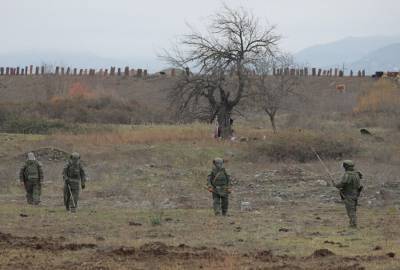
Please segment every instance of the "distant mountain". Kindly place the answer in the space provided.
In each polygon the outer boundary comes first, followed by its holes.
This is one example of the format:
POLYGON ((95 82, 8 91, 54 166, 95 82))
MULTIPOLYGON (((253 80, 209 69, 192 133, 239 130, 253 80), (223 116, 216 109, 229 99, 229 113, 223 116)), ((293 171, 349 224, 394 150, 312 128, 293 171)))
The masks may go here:
POLYGON ((31 65, 39 65, 46 64, 56 66, 67 66, 81 68, 108 68, 111 66, 123 67, 128 66, 135 69, 139 68, 153 70, 158 69, 160 65, 155 56, 154 58, 140 57, 128 57, 124 59, 117 59, 101 57, 89 52, 76 52, 54 51, 48 51, 43 50, 39 51, 28 51, 0 54, 0 66, 8 66, 13 67, 31 65))
POLYGON ((359 60, 351 64, 349 68, 354 70, 358 70, 365 69, 368 74, 374 73, 376 71, 400 71, 400 42, 398 43, 392 44, 378 49, 368 54, 359 60))
POLYGON ((295 54, 295 58, 298 63, 322 68, 327 67, 341 67, 343 64, 347 65, 359 61, 374 51, 392 44, 400 42, 400 36, 387 37, 385 36, 374 36, 370 37, 350 37, 331 43, 313 46, 302 50, 295 54))

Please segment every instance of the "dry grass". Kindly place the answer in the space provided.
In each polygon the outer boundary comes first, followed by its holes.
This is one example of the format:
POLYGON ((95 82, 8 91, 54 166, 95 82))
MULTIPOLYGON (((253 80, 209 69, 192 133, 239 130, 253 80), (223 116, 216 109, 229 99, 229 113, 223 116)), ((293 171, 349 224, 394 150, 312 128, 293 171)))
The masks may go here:
MULTIPOLYGON (((191 142, 191 141, 212 143, 218 141, 213 138, 213 125, 198 123, 193 124, 171 125, 146 125, 124 126, 109 126, 103 130, 98 130, 95 132, 91 132, 80 134, 67 134, 59 133, 51 136, 51 139, 77 145, 106 145, 141 144, 163 143, 182 142, 191 142)), ((260 129, 237 127, 236 132, 239 136, 248 139, 264 139, 273 137, 274 135, 270 130, 264 129, 260 129)), ((230 141, 219 141, 222 143, 230 143, 230 141)))
POLYGON ((192 125, 159 125, 155 126, 151 125, 133 126, 123 128, 119 128, 113 131, 109 131, 93 133, 72 135, 70 134, 58 134, 54 135, 54 139, 78 145, 86 144, 97 145, 107 145, 130 144, 143 144, 160 143, 175 142, 212 140, 212 131, 211 126, 199 124, 194 124, 192 125))
POLYGON ((255 143, 249 145, 249 160, 260 160, 284 161, 291 160, 301 162, 305 162, 316 159, 315 153, 313 151, 314 148, 323 158, 330 159, 334 159, 353 156, 360 150, 358 145, 352 136, 344 133, 340 134, 333 134, 310 131, 300 131, 302 132, 286 130, 286 131, 264 137, 265 141, 255 143))
POLYGON ((398 113, 398 110, 400 102, 400 92, 399 86, 394 81, 387 79, 380 79, 372 85, 368 91, 363 95, 359 96, 357 105, 354 109, 354 113, 373 112, 389 112, 398 113))
MULTIPOLYGON (((11 192, 0 192, 0 218, 3 232, 19 236, 33 235, 39 237, 66 237, 68 242, 95 243, 101 248, 138 247, 144 244, 160 241, 168 245, 178 246, 183 243, 193 247, 216 247, 230 254, 221 262, 211 260, 207 263, 192 260, 188 263, 201 263, 204 269, 243 269, 243 254, 271 249, 274 255, 294 256, 298 258, 312 254, 316 249, 327 248, 339 256, 383 256, 390 251, 400 255, 397 227, 390 224, 398 224, 398 209, 388 205, 384 209, 367 205, 367 198, 363 199, 359 214, 360 230, 348 233, 346 229, 347 219, 343 205, 321 201, 319 194, 324 195, 326 187, 315 186, 315 178, 299 180, 300 174, 295 174, 289 179, 276 163, 264 162, 251 163, 240 154, 247 151, 247 145, 271 142, 284 135, 286 142, 293 140, 288 131, 274 134, 267 130, 237 127, 237 132, 250 138, 256 137, 259 141, 245 143, 219 142, 211 138, 211 126, 202 124, 168 126, 123 126, 92 133, 73 135, 60 134, 48 136, 16 135, 1 135, 4 141, 0 146, 12 150, 22 143, 31 146, 37 143, 75 144, 82 153, 90 178, 86 189, 82 194, 81 207, 76 216, 66 215, 62 205, 61 189, 62 183, 60 174, 63 163, 44 161, 46 181, 43 192, 43 205, 37 209, 25 205, 22 191, 12 187, 11 192), (228 172, 238 179, 231 198, 231 217, 216 220, 211 209, 211 199, 209 193, 202 188, 211 165, 211 161, 214 156, 230 157, 230 162, 226 164, 228 172), (296 195, 305 192, 307 196, 288 198, 294 205, 287 202, 275 203, 269 191, 287 192, 296 195), (257 211, 239 212, 241 199, 248 199, 257 211), (282 172, 275 177, 256 178, 256 173, 276 170, 282 172), (156 215, 156 222, 161 221, 161 226, 152 226, 151 218, 156 215), (372 251, 376 245, 383 247, 381 251, 372 251), (129 222, 141 223, 141 226, 130 226, 129 222), (288 228, 289 232, 279 232, 280 228, 288 228), (20 213, 28 214, 27 218, 19 217, 20 213), (97 241, 102 236, 105 240, 97 241)), ((87 258, 100 260, 105 269, 130 269, 121 259, 100 258, 96 252, 91 250, 53 254, 37 250, 23 250, 31 256, 27 260, 39 270, 41 264, 51 267, 63 266, 75 268, 66 261, 87 262, 87 258)), ((365 165, 357 160, 357 165, 365 174, 367 189, 365 195, 370 197, 377 191, 372 188, 376 180, 372 176, 379 173, 385 181, 395 176, 396 170, 386 176, 381 174, 389 169, 375 167, 372 156, 365 165)), ((154 265, 140 265, 144 262, 131 261, 131 267, 158 269, 188 269, 178 261, 173 261, 167 266, 154 258, 150 260, 154 265)), ((359 263, 369 269, 389 269, 399 261, 395 259, 385 259, 380 263, 373 261, 359 263)), ((21 261, 15 250, 6 250, 0 258, 0 265, 21 261)), ((305 269, 329 269, 318 260, 297 262, 305 269)), ((3 171, 13 171, 12 165, 3 163, 3 171)), ((296 163, 296 166, 316 166, 296 163)), ((327 162, 331 168, 337 164, 327 162)), ((372 147, 370 142, 362 147, 372 147)), ((246 260, 247 265, 254 263, 246 260)), ((268 267, 269 261, 263 267, 268 267)))
MULTIPOLYGON (((389 223, 383 226, 382 222, 388 222, 386 212, 379 209, 363 209, 361 213, 361 229, 357 231, 346 230, 344 226, 346 219, 342 205, 327 206, 322 209, 310 211, 307 207, 267 209, 257 213, 248 213, 232 212, 233 217, 215 219, 210 210, 196 209, 166 209, 161 226, 151 226, 148 219, 152 211, 124 208, 120 209, 88 206, 84 207, 74 216, 66 215, 60 206, 54 209, 44 207, 33 208, 7 203, 3 203, 0 208, 1 218, 5 218, 9 221, 2 228, 3 233, 10 232, 14 235, 25 236, 33 234, 38 237, 46 238, 50 235, 55 239, 62 236, 69 242, 80 243, 94 243, 102 247, 138 247, 144 244, 160 241, 168 245, 177 246, 182 243, 194 247, 215 247, 228 253, 218 262, 210 258, 204 269, 243 269, 239 266, 245 261, 243 254, 247 253, 269 250, 275 255, 293 256, 293 259, 311 255, 315 250, 327 248, 339 256, 384 256, 389 252, 400 253, 397 236, 399 231, 393 225, 388 236, 385 228, 389 223), (316 212, 322 220, 330 220, 329 224, 314 219, 316 212), (24 213, 28 215, 22 223, 18 213, 24 213), (140 226, 129 226, 129 221, 143 224, 140 226), (281 227, 289 228, 289 232, 278 232, 281 227), (376 246, 381 246, 382 250, 373 251, 376 246), (46 230, 41 229, 44 221, 46 225, 46 230), (98 237, 103 237, 104 241, 97 241, 98 237), (339 218, 332 219, 332 214, 339 218)), ((37 265, 42 261, 44 266, 67 265, 65 261, 58 258, 82 262, 88 259, 79 255, 83 252, 64 252, 51 260, 52 254, 37 250, 25 250, 36 256, 28 258, 37 265)), ((361 265, 368 266, 367 269, 397 269, 395 268, 385 268, 399 263, 398 259, 382 259, 379 264, 375 260, 364 261, 360 258, 361 265)), ((326 269, 327 261, 310 261, 298 260, 301 269, 326 269)), ((124 260, 113 260, 97 255, 96 259, 108 261, 111 270, 125 266, 124 260)), ((155 264, 153 269, 179 269, 179 261, 170 260, 168 268, 155 264)), ((5 265, 10 262, 7 256, 0 256, 0 265, 5 265)), ((91 258, 96 255, 95 251, 88 250, 83 253, 91 258)), ((159 263, 159 257, 155 256, 146 263, 159 263)), ((134 261, 132 266, 140 266, 140 261, 134 261)), ((336 257, 337 263, 342 263, 341 257, 336 257)), ((192 263, 199 263, 193 258, 192 263)), ((397 209, 393 214, 398 215, 397 209)), ((14 262, 19 260, 14 257, 14 262)))

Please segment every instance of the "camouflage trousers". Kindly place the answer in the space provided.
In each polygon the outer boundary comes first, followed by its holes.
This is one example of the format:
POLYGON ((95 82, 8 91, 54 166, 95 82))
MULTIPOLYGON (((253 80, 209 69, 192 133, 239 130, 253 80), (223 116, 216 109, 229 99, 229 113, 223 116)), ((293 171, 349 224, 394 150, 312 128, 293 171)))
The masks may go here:
POLYGON ((40 203, 41 188, 41 184, 39 180, 37 179, 33 180, 29 180, 24 183, 26 192, 26 196, 27 202, 28 204, 37 205, 40 203))
POLYGON ((212 193, 213 203, 213 207, 215 215, 220 215, 221 213, 225 216, 226 215, 228 210, 229 200, 228 195, 225 195, 223 196, 217 193, 212 193))
POLYGON ((344 199, 344 202, 348 217, 349 217, 349 225, 352 227, 357 227, 357 218, 356 214, 357 206, 357 199, 351 198, 352 197, 348 197, 344 199))
POLYGON ((69 180, 65 181, 63 193, 64 197, 64 204, 66 208, 67 211, 76 212, 78 205, 80 190, 80 181, 74 180, 69 180))

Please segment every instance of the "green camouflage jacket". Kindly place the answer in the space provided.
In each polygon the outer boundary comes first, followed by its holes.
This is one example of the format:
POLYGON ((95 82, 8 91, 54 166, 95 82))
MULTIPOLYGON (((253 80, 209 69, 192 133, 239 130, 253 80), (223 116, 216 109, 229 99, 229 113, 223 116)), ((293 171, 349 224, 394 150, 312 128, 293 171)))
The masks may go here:
POLYGON ((23 182, 33 180, 39 180, 41 183, 43 180, 43 174, 42 165, 39 161, 35 160, 28 160, 28 162, 27 160, 21 169, 20 168, 20 173, 19 178, 20 176, 20 181, 23 182))
POLYGON ((71 180, 80 180, 83 186, 84 184, 85 186, 86 179, 86 175, 85 171, 82 166, 80 162, 76 164, 72 163, 74 162, 69 161, 66 165, 63 170, 63 177, 64 181, 71 180))
POLYGON ((228 187, 229 189, 231 184, 230 181, 230 176, 227 174, 225 169, 223 168, 217 169, 219 168, 214 167, 209 175, 208 174, 207 183, 208 187, 213 189, 214 191, 220 195, 227 195, 228 193, 228 187))
POLYGON ((354 171, 354 168, 350 168, 345 171, 345 172, 340 183, 336 184, 336 188, 340 190, 342 195, 346 198, 347 197, 356 199, 359 197, 360 189, 361 186, 360 181, 362 177, 362 174, 358 171, 354 171))

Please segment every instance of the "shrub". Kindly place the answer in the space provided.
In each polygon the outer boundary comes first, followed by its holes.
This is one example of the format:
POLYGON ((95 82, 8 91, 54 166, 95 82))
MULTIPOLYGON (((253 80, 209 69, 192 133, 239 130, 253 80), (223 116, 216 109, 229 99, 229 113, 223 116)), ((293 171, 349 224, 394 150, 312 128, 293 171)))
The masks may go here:
POLYGON ((388 79, 380 79, 363 95, 358 98, 357 106, 352 110, 356 113, 374 112, 375 113, 383 112, 396 113, 400 112, 399 105, 400 107, 400 90, 398 86, 392 81, 388 79))
POLYGON ((253 160, 266 159, 273 161, 286 161, 291 160, 301 162, 306 162, 312 160, 316 160, 316 156, 312 149, 316 150, 323 159, 338 159, 347 158, 353 155, 359 151, 359 147, 351 137, 343 135, 335 135, 319 133, 314 133, 306 131, 294 131, 292 132, 285 132, 270 136, 264 141, 249 144, 249 149, 248 158, 253 160))
POLYGON ((114 124, 133 124, 154 123, 167 122, 168 114, 141 105, 134 100, 128 101, 114 98, 110 96, 102 96, 95 98, 87 98, 83 96, 74 96, 67 98, 59 98, 53 99, 49 102, 41 103, 33 111, 37 112, 41 115, 53 119, 61 119, 68 122, 89 123, 114 124))
POLYGON ((75 97, 90 98, 94 98, 95 96, 95 94, 90 90, 88 86, 85 85, 80 82, 76 82, 70 86, 68 93, 69 97, 75 97))
POLYGON ((161 225, 162 221, 163 213, 162 211, 157 211, 153 212, 150 216, 150 223, 152 226, 156 226, 161 225))
POLYGON ((66 131, 68 130, 72 130, 72 126, 67 124, 62 121, 42 119, 40 118, 28 118, 14 117, 10 117, 5 120, 1 123, 0 127, 3 132, 13 133, 34 134, 48 134, 53 132, 57 130, 62 130, 66 131))

